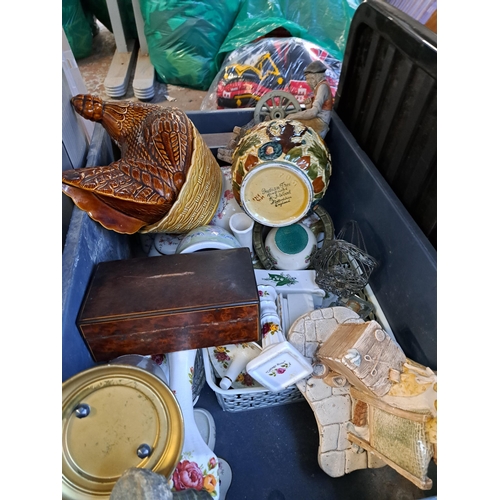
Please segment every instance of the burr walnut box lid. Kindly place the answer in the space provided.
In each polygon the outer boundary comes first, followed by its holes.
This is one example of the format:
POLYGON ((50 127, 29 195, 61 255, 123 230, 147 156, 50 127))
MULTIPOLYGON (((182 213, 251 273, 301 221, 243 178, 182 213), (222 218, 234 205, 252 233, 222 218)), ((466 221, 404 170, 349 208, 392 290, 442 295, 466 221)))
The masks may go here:
POLYGON ((223 250, 211 250, 185 254, 179 254, 104 262, 97 265, 90 283, 77 320, 77 324, 93 356, 96 361, 107 361, 124 354, 152 354, 260 340, 259 303, 258 292, 250 254, 247 247, 223 250))

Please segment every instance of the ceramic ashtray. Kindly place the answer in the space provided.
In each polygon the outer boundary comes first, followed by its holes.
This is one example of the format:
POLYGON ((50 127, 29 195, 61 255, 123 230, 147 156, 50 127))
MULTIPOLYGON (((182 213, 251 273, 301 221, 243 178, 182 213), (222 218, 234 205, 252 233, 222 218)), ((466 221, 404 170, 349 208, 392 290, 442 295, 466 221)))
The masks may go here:
POLYGON ((267 285, 258 285, 262 313, 261 314, 262 352, 248 362, 246 366, 247 373, 255 380, 272 392, 278 392, 301 380, 311 374, 313 370, 311 363, 292 345, 285 339, 280 322, 276 303, 277 295, 274 287, 267 285))

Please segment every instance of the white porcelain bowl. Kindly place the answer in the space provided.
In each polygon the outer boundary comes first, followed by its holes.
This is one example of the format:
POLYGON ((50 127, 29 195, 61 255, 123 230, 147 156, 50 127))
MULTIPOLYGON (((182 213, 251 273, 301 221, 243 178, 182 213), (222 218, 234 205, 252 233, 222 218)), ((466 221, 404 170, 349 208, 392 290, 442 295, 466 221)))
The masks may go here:
POLYGON ((269 232, 265 240, 265 249, 268 256, 276 269, 285 270, 302 270, 307 268, 310 264, 310 259, 317 246, 317 241, 313 232, 306 226, 300 223, 296 223, 291 225, 282 227, 273 227, 269 232))
POLYGON ((191 253, 202 250, 213 249, 223 249, 240 248, 241 245, 237 239, 228 231, 221 227, 210 225, 204 225, 192 230, 185 235, 178 245, 176 251, 177 254, 191 253))

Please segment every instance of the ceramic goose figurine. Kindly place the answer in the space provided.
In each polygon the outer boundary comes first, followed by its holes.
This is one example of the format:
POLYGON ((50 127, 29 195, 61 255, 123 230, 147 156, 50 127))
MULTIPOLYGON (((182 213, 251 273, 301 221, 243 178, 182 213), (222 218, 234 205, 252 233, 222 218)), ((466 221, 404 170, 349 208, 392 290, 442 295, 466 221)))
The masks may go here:
POLYGON ((101 124, 121 150, 122 157, 108 165, 66 170, 62 174, 63 192, 72 198, 76 205, 105 227, 120 233, 131 234, 138 232, 186 232, 211 220, 219 202, 222 186, 222 175, 215 159, 187 115, 180 109, 134 102, 106 102, 93 95, 77 95, 70 100, 76 112, 85 118, 101 124), (193 178, 191 198, 180 200, 181 192, 189 177, 193 178), (189 208, 171 216, 166 220, 177 200, 189 208), (201 200, 195 208, 193 200, 201 200))

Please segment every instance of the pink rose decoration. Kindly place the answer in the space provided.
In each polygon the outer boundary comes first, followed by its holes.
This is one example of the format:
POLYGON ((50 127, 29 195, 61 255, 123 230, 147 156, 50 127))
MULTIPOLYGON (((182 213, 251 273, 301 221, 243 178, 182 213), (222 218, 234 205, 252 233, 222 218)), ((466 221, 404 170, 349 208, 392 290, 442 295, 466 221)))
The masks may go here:
POLYGON ((187 489, 194 489, 200 491, 203 487, 203 474, 198 465, 194 462, 190 462, 187 460, 183 460, 185 461, 179 462, 173 474, 172 479, 176 490, 179 491, 187 489))
POLYGON ((254 385, 254 381, 252 377, 246 373, 245 373, 243 377, 243 384, 250 387, 254 385))
POLYGON ((209 460, 208 464, 209 470, 210 470, 216 467, 217 463, 217 462, 214 456, 209 460))
POLYGON ((283 368, 277 368, 276 372, 278 373, 276 374, 283 374, 286 370, 283 368))
POLYGON ((262 331, 262 335, 264 338, 271 329, 271 323, 266 323, 262 326, 261 333, 262 331))
POLYGON ((151 358, 156 364, 161 365, 166 357, 165 354, 154 354, 156 355, 151 355, 151 358))
POLYGON ((221 362, 230 360, 230 358, 226 353, 222 352, 218 352, 214 353, 214 355, 217 360, 217 361, 221 362))

